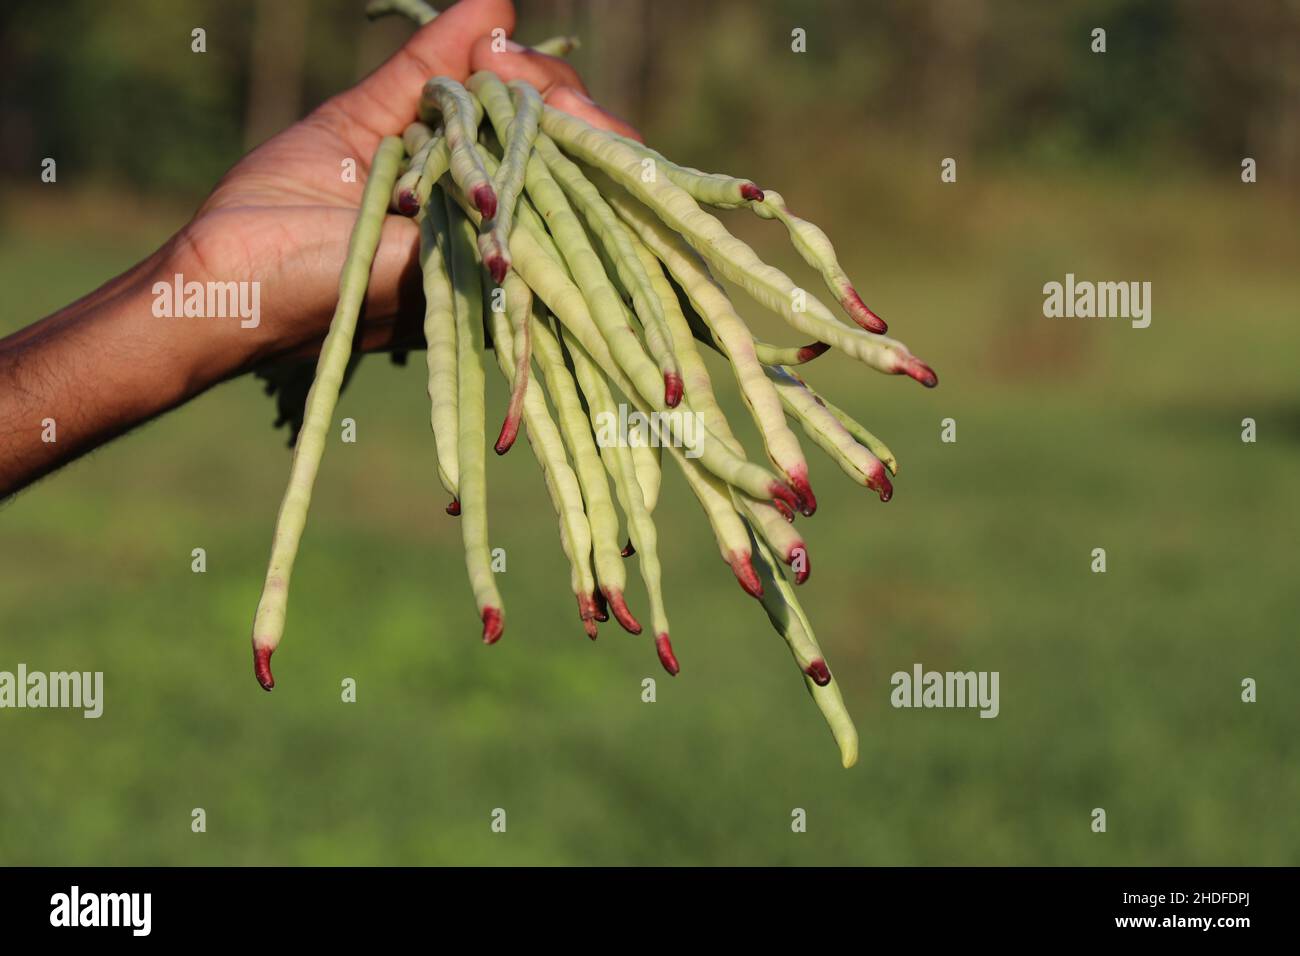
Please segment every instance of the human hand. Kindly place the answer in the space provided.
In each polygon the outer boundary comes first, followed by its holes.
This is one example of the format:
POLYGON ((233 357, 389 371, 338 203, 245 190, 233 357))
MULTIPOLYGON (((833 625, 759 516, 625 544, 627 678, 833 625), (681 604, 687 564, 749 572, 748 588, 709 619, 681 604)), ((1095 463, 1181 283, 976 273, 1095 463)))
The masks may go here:
MULTIPOLYGON (((226 339, 237 368, 277 356, 315 353, 327 331, 337 295, 339 274, 358 207, 369 161, 382 135, 398 135, 416 116, 421 87, 428 78, 441 74, 463 81, 476 70, 493 70, 505 80, 524 79, 537 88, 547 102, 594 125, 637 137, 631 127, 592 103, 576 71, 567 63, 507 41, 505 50, 493 51, 492 30, 514 31, 515 13, 509 0, 462 0, 418 31, 392 58, 354 87, 328 100, 310 115, 256 149, 231 169, 176 239, 177 252, 202 281, 258 280, 261 286, 262 319, 257 332, 230 326, 212 331, 226 339), (344 159, 356 161, 355 181, 345 182, 342 173, 344 159)), ((418 228, 413 220, 390 215, 374 263, 358 339, 362 350, 379 350, 422 346, 422 295, 418 261, 418 228)))
MULTIPOLYGON (((426 25, 374 73, 240 160, 223 178, 189 223, 152 255, 82 299, 0 341, 0 436, 0 497, 4 497, 106 441, 232 377, 283 358, 315 355, 329 328, 349 237, 355 222, 369 162, 382 136, 399 134, 416 116, 421 88, 430 77, 441 74, 463 80, 476 70, 491 69, 505 79, 527 79, 550 104, 596 125, 634 136, 636 132, 591 102, 577 73, 565 62, 509 43, 494 52, 492 31, 513 32, 515 17, 510 0, 463 0, 426 25), (178 273, 186 283, 258 283, 259 318, 256 322, 180 322, 155 315, 157 283, 170 286, 178 273), (58 442, 43 440, 39 422, 58 422, 58 442), (356 181, 343 181, 343 162, 356 161, 356 181)), ((385 223, 357 336, 359 348, 373 350, 422 347, 422 286, 418 262, 418 228, 412 220, 391 215, 385 223)))

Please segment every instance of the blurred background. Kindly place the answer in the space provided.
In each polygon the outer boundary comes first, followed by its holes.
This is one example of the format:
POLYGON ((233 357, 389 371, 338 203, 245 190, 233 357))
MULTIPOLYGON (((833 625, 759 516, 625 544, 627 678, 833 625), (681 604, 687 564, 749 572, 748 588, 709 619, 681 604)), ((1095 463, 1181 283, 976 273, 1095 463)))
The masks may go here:
MULTIPOLYGON (((517 39, 576 33, 585 44, 572 58, 596 96, 679 162, 754 178, 827 230, 864 297, 941 377, 936 391, 872 373, 833 353, 806 368, 809 380, 888 441, 901 461, 894 500, 884 506, 809 448, 820 513, 802 523, 815 570, 801 595, 862 737, 860 765, 846 772, 783 644, 729 574, 681 478, 668 467, 658 517, 670 618, 683 672, 675 681, 659 671, 650 641, 606 629, 591 645, 576 622, 553 517, 529 450, 490 461, 493 545, 507 548, 507 637, 491 650, 480 645, 456 528, 436 481, 421 363, 363 362, 337 413, 358 420, 358 444, 329 447, 301 552, 274 695, 260 692, 249 671, 248 632, 290 455, 255 380, 234 380, 39 484, 0 509, 0 670, 103 670, 107 702, 99 721, 68 711, 0 711, 0 864, 1300 864, 1296 546, 1300 452, 1300 6, 1293 2, 692 2, 521 2, 517 39), (1000 671, 1001 714, 891 708, 889 675, 919 662, 928 669, 1000 671), (1082 279, 1152 282, 1153 322, 1044 319, 1042 286, 1070 272, 1082 279), (1089 572, 1094 547, 1107 549, 1108 573, 1089 572), (657 678, 658 702, 641 703, 642 678, 657 678), (794 807, 808 811, 808 833, 790 832, 794 807), (957 443, 940 443, 940 421, 956 419, 957 443), (1239 700, 1245 677, 1258 681, 1258 704, 1239 700), (957 159, 957 183, 939 181, 943 158, 957 159), (1241 182, 1242 158, 1257 160, 1258 183, 1241 182), (339 701, 343 678, 357 680, 357 703, 339 701), (1089 51, 1094 27, 1107 30, 1107 53, 1089 51), (488 829, 496 807, 508 811, 506 835, 488 829), (790 52, 792 29, 806 29, 807 53, 790 52), (190 572, 194 547, 207 550, 207 573, 190 572), (190 832, 194 807, 207 811, 207 833, 190 832), (1107 810, 1108 833, 1090 832, 1096 807, 1107 810), (1244 417, 1258 423, 1257 443, 1240 441, 1244 417)), ((381 62, 414 29, 398 19, 365 24, 361 0, 64 0, 0 6, 0 335, 16 330, 91 290, 161 244, 239 156, 381 62), (43 157, 58 158, 58 186, 39 183, 43 157), (207 54, 189 52, 193 27, 207 30, 207 54)), ((729 213, 733 229, 809 289, 819 288, 775 225, 729 213)), ((799 339, 738 295, 758 334, 784 343, 799 339)), ((744 412, 720 364, 714 377, 741 425, 744 412)), ((504 409, 505 390, 493 379, 488 408, 504 409)))

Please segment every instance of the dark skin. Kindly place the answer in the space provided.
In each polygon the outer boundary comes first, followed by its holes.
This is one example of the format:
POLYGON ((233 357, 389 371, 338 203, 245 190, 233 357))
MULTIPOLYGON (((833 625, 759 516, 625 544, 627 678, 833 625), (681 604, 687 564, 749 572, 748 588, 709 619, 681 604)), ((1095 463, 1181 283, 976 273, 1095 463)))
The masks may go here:
MULTIPOLYGON (((481 68, 534 84, 549 104, 596 125, 636 137, 635 131, 591 102, 577 73, 566 63, 509 43, 505 51, 494 51, 490 33, 498 27, 512 34, 516 15, 509 0, 462 0, 423 28, 378 70, 243 158, 222 179, 191 220, 150 257, 78 301, 0 341, 0 497, 11 495, 66 463, 220 383, 276 358, 315 355, 327 332, 335 305, 339 276, 370 159, 383 135, 397 135, 415 118, 420 89, 427 78, 441 73, 462 80, 481 68), (238 320, 157 318, 153 313, 155 282, 171 282, 177 272, 188 282, 259 281, 261 317, 256 328, 243 328, 238 320), (345 182, 341 174, 345 158, 356 161, 356 182, 345 182), (46 419, 55 421, 57 441, 42 441, 46 419)), ((423 305, 418 257, 418 229, 413 220, 389 215, 374 265, 357 335, 360 349, 374 351, 424 347, 421 332, 423 305)))

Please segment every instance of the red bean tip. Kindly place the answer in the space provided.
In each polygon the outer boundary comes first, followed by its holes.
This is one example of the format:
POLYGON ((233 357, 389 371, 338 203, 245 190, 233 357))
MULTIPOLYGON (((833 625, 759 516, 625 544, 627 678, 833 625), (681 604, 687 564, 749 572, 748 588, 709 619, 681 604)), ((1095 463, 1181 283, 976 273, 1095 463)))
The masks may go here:
POLYGON ((750 554, 739 552, 733 552, 728 561, 738 581, 743 589, 754 598, 761 599, 764 593, 761 581, 753 566, 750 554))
POLYGON ((484 220, 491 220, 496 216, 498 202, 496 194, 491 186, 485 183, 474 188, 472 198, 474 203, 484 220))
POLYGON ((521 417, 517 414, 509 414, 504 421, 494 447, 495 452, 499 455, 504 455, 510 450, 517 438, 520 426, 521 417))
POLYGON ((618 622, 628 633, 636 635, 641 633, 642 627, 629 610, 621 590, 611 587, 602 586, 601 590, 608 603, 608 607, 618 622))
POLYGON ((661 633, 656 636, 655 640, 657 653, 660 661, 665 670, 672 676, 677 676, 681 670, 673 650, 668 633, 661 633))
POLYGON ((849 286, 845 291, 840 301, 843 308, 858 325, 868 331, 880 334, 887 332, 888 328, 887 324, 866 305, 853 287, 849 286))
POLYGON ((418 196, 413 189, 404 189, 399 192, 397 199, 397 209, 400 214, 407 217, 413 217, 417 215, 420 209, 420 205, 418 196))
POLYGON ((774 480, 769 487, 769 492, 774 502, 782 502, 790 508, 801 510, 803 504, 796 492, 784 482, 774 480))
POLYGON ((483 630, 483 643, 490 645, 496 643, 502 635, 504 627, 503 615, 500 609, 490 606, 484 608, 482 612, 483 630))
POLYGON ((797 357, 802 364, 810 361, 823 354, 832 347, 827 343, 821 342, 816 342, 798 349, 797 357))
POLYGON ((681 376, 673 372, 664 372, 664 402, 670 408, 674 408, 680 403, 684 390, 684 384, 681 376))
POLYGON ((939 383, 936 373, 924 363, 913 357, 909 357, 902 361, 897 371, 914 379, 927 388, 933 388, 939 383))
POLYGON ((804 671, 814 682, 817 686, 825 686, 829 684, 831 680, 831 675, 827 666, 824 660, 820 658, 815 658, 804 671))
POLYGON ((786 473, 789 483, 801 501, 800 512, 806 517, 812 516, 816 512, 817 504, 815 496, 808 480, 806 468, 799 468, 786 473))
POLYGON ((270 659, 275 649, 267 647, 254 647, 254 668, 256 678, 263 689, 269 692, 274 688, 275 682, 270 665, 270 659))

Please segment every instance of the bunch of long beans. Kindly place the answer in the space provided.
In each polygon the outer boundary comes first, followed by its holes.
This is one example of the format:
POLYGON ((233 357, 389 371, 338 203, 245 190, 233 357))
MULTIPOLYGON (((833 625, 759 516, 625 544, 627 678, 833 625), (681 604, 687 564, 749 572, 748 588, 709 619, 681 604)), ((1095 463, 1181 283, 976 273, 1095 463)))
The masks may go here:
MULTIPOLYGON (((788 564, 798 585, 810 575, 807 549, 793 522, 796 511, 811 516, 817 507, 796 426, 852 479, 889 500, 897 461, 886 446, 852 417, 817 394, 793 368, 835 348, 882 372, 904 374, 932 387, 935 374, 895 340, 853 289, 823 231, 790 213, 780 195, 743 179, 682 167, 643 145, 547 107, 533 87, 479 71, 463 85, 445 76, 432 77, 423 88, 419 121, 382 140, 374 156, 340 280, 339 301, 307 401, 253 632, 255 671, 264 688, 274 687, 269 661, 282 636, 290 576, 384 219, 391 209, 420 221, 430 413, 440 479, 462 528, 467 570, 486 644, 500 639, 506 619, 491 562, 487 514, 485 372, 489 350, 511 390, 495 451, 508 452, 523 425, 554 508, 580 620, 591 638, 610 614, 633 635, 643 628, 625 601, 625 556, 637 555, 659 660, 670 674, 678 674, 662 590, 655 522, 661 460, 653 448, 604 436, 624 401, 646 417, 656 448, 667 449, 702 507, 725 561, 786 641, 839 746, 844 767, 856 762, 857 736, 807 618, 779 564, 788 564), (753 251, 701 206, 749 210, 783 224, 800 256, 819 272, 853 326, 753 251), (715 396, 700 347, 723 355, 763 439, 768 465, 748 459, 715 396), (786 348, 756 340, 716 277, 729 279, 809 339, 810 345, 786 348), (682 415, 692 415, 701 432, 689 450, 680 447, 682 415), (620 548, 620 512, 629 544, 620 548)), ((424 23, 436 14, 419 0, 377 0, 370 12, 403 12, 424 23)), ((561 51, 573 43, 557 39, 542 46, 561 51)))

